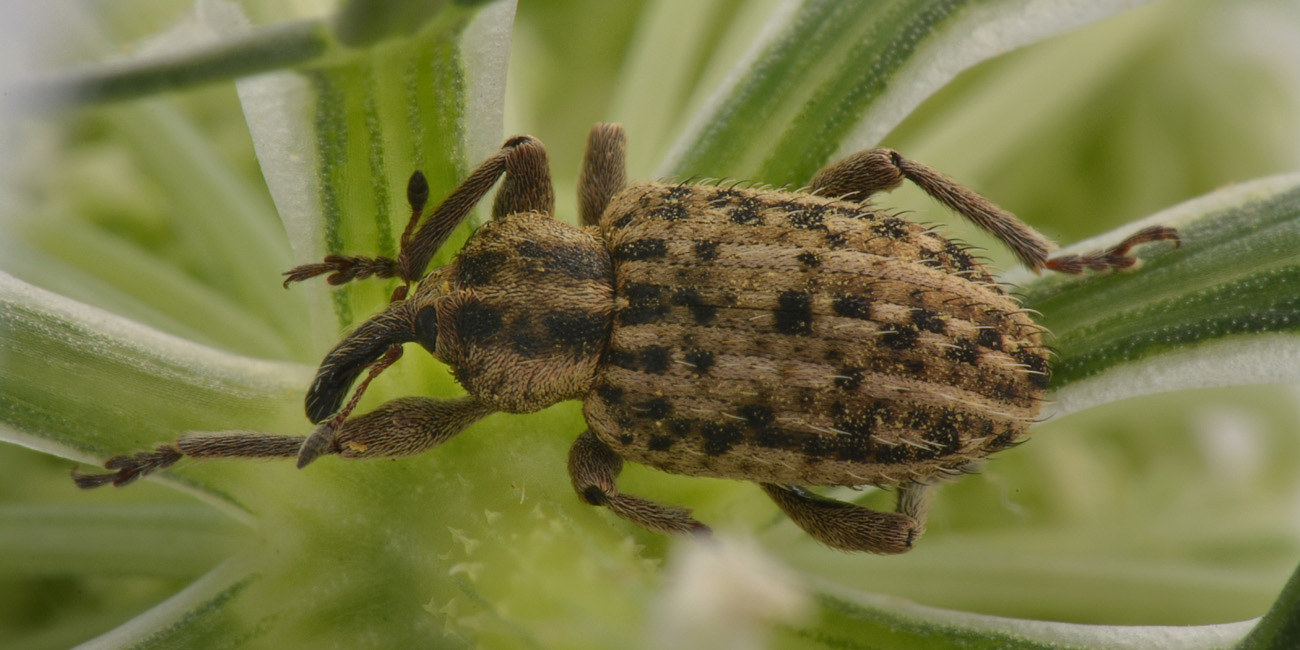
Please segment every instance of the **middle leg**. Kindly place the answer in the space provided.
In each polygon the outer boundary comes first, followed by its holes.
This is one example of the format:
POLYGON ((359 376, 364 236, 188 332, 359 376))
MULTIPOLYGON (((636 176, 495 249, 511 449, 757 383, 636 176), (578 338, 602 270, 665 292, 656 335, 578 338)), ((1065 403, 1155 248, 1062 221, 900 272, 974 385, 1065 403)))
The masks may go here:
POLYGON ((623 461, 588 428, 575 442, 571 449, 568 466, 573 488, 583 500, 592 505, 605 506, 617 515, 647 529, 668 534, 706 534, 710 532, 708 527, 691 517, 687 508, 663 505, 637 497, 620 493, 615 481, 622 468, 623 461))

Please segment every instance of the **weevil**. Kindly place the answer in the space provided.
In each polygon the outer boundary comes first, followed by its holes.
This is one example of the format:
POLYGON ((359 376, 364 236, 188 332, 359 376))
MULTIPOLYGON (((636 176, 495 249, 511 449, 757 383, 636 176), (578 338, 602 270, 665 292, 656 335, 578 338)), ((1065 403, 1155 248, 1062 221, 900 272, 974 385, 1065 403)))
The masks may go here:
POLYGON ((353 330, 325 356, 305 397, 306 413, 316 428, 309 436, 243 432, 191 433, 151 451, 109 459, 106 474, 73 473, 78 486, 122 485, 188 457, 296 458, 300 469, 325 453, 354 459, 406 456, 432 449, 492 412, 529 413, 563 400, 582 400, 587 427, 571 447, 567 469, 579 498, 649 530, 678 534, 709 532, 688 510, 623 493, 615 483, 625 459, 677 474, 754 481, 797 526, 832 548, 877 553, 905 553, 922 534, 934 484, 1021 440, 1038 415, 1051 370, 1045 331, 966 248, 917 223, 870 205, 869 197, 909 181, 1002 242, 1030 269, 1075 273, 1131 267, 1133 246, 1159 240, 1179 243, 1174 229, 1144 228, 1111 249, 1049 258, 1049 240, 988 200, 936 171, 885 148, 861 152, 822 168, 800 192, 724 183, 627 183, 625 167, 626 137, 621 125, 600 124, 590 134, 579 180, 580 228, 556 219, 547 153, 538 139, 511 137, 423 219, 429 186, 417 171, 407 186, 411 215, 396 258, 333 255, 289 271, 284 285, 324 274, 335 285, 372 276, 401 280, 388 306, 353 330), (452 398, 402 397, 353 418, 352 412, 370 380, 400 357, 405 343, 417 343, 450 368, 468 395, 452 398), (451 263, 425 272, 436 250, 503 176, 488 223, 476 231, 451 263), (887 513, 809 492, 815 486, 882 486, 897 490, 897 508, 887 513))

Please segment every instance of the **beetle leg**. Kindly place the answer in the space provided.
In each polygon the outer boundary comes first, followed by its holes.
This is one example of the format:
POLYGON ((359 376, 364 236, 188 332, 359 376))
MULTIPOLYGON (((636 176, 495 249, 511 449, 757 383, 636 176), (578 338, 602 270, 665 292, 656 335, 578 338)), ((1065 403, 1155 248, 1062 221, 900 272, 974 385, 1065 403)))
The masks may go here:
MULTIPOLYGON (((471 397, 444 399, 405 397, 386 402, 370 412, 345 421, 323 453, 338 454, 346 458, 396 457, 418 454, 449 440, 477 420, 492 412, 492 408, 471 397)), ((189 432, 173 442, 158 446, 153 452, 143 452, 111 458, 104 465, 115 473, 87 474, 74 470, 73 479, 79 487, 86 489, 111 484, 121 487, 143 476, 172 466, 184 456, 196 458, 286 458, 297 457, 306 437, 247 431, 189 432)))
POLYGON ((506 164, 505 175, 494 202, 492 215, 494 219, 517 213, 540 212, 549 215, 554 215, 555 199, 547 153, 542 143, 531 136, 517 136, 507 141, 504 149, 506 164))
POLYGON ((285 285, 328 273, 332 284, 340 284, 374 275, 380 277, 399 277, 409 284, 421 278, 433 256, 454 230, 491 189, 504 173, 506 178, 494 204, 493 217, 516 212, 537 211, 553 214, 554 198, 545 149, 539 141, 529 136, 516 136, 506 141, 501 149, 483 162, 452 191, 417 228, 417 224, 428 197, 427 181, 419 171, 415 172, 408 183, 407 196, 413 214, 402 236, 398 259, 335 255, 328 256, 324 262, 298 266, 285 273, 285 285))
POLYGON ((1065 273, 1077 274, 1089 269, 1100 271, 1104 270, 1129 268, 1135 265, 1138 260, 1128 254, 1132 247, 1142 243, 1166 240, 1174 242, 1175 246, 1181 246, 1176 229, 1160 226, 1151 226, 1137 232, 1127 238, 1114 247, 1082 254, 1072 254, 1053 257, 1047 260, 1044 265, 1047 269, 1065 273))
POLYGON ((597 124, 590 132, 579 181, 579 198, 581 222, 584 226, 597 225, 611 198, 626 186, 626 154, 627 148, 625 131, 621 125, 613 123, 597 124))
POLYGON ((880 512, 861 506, 822 497, 796 486, 761 483, 761 487, 787 516, 816 540, 834 548, 847 551, 860 551, 881 554, 895 554, 907 552, 924 531, 924 523, 929 507, 931 487, 920 483, 909 483, 899 487, 897 511, 890 513, 880 512))
POLYGON ((852 195, 851 200, 863 201, 876 192, 894 190, 905 179, 911 181, 932 197, 969 220, 1007 245, 1023 263, 1035 270, 1043 268, 1053 244, 1043 235, 980 195, 933 169, 902 157, 897 151, 881 148, 861 152, 829 165, 815 174, 809 185, 812 190, 824 196, 839 197, 852 195))
POLYGON ((568 464, 569 472, 574 489, 583 500, 592 505, 605 506, 617 515, 647 529, 667 534, 709 534, 709 528, 690 516, 688 509, 682 507, 666 506, 634 496, 619 493, 615 481, 622 468, 623 461, 589 429, 578 437, 571 449, 568 464))
POLYGON ((1055 246, 1046 237, 987 199, 935 170, 903 157, 896 151, 880 148, 861 152, 829 165, 815 174, 809 187, 820 195, 835 197, 849 196, 862 202, 876 192, 894 190, 905 179, 912 181, 929 195, 972 222, 1007 245, 1024 264, 1034 271, 1045 269, 1068 273, 1082 273, 1085 269, 1102 270, 1130 268, 1138 261, 1127 253, 1134 245, 1152 241, 1169 240, 1179 242, 1175 229, 1157 226, 1144 229, 1112 248, 1082 255, 1072 254, 1049 259, 1047 255, 1055 246))

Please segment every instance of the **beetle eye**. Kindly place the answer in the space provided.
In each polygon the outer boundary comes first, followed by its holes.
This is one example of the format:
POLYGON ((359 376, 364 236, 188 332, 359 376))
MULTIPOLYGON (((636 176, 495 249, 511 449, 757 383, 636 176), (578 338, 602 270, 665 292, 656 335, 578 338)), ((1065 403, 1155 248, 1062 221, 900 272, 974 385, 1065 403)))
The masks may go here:
POLYGON ((415 324, 416 341, 422 345, 429 353, 433 354, 435 350, 437 337, 437 313, 434 307, 428 306, 419 310, 416 315, 415 324))

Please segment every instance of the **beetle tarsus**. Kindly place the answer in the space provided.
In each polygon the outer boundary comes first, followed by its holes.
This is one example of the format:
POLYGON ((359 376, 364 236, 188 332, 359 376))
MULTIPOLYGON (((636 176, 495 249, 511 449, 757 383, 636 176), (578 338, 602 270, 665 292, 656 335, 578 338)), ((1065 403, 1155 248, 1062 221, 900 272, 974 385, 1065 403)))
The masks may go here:
POLYGON ((114 457, 105 462, 104 469, 117 470, 113 473, 93 474, 83 473, 77 469, 72 470, 72 478, 79 488, 90 489, 110 484, 119 487, 126 485, 147 474, 169 467, 179 461, 183 454, 174 444, 164 444, 157 447, 154 452, 138 452, 134 454, 114 457))

